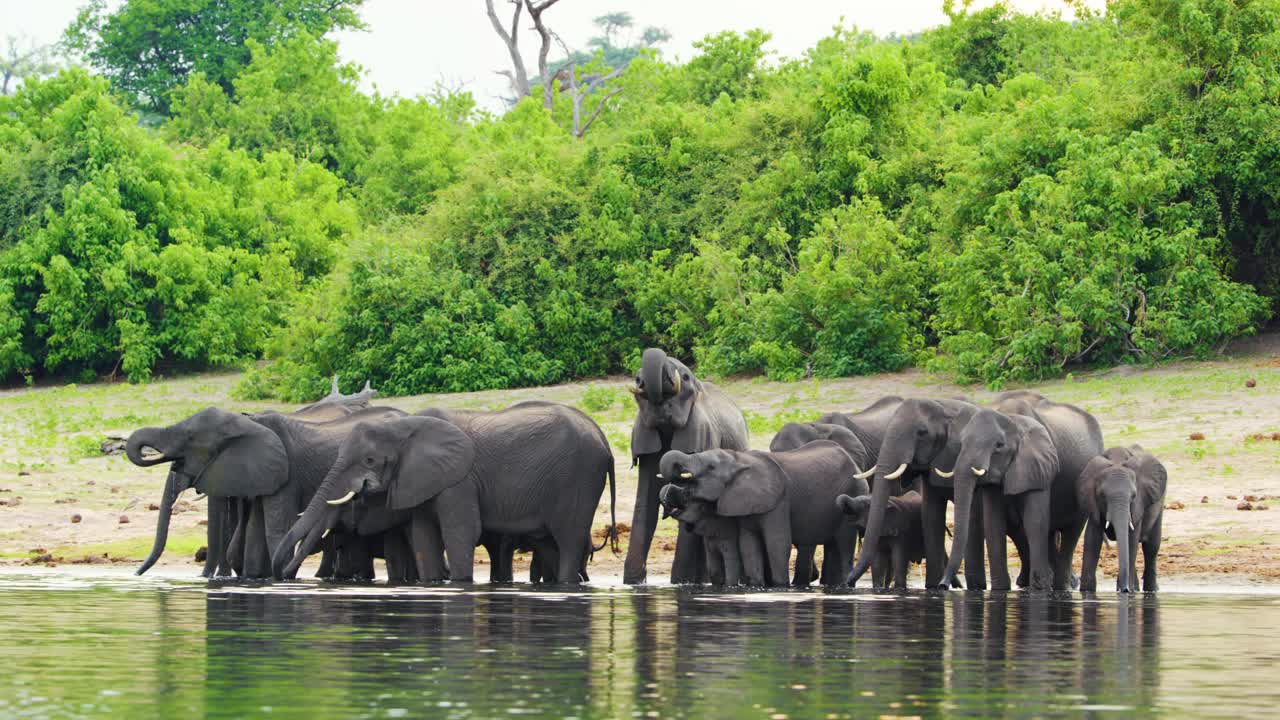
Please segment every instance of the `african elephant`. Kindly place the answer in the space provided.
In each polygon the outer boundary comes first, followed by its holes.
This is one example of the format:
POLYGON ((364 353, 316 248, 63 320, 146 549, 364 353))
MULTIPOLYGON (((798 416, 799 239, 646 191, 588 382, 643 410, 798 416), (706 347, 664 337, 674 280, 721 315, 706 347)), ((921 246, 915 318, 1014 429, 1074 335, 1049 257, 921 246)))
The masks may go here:
MULTIPOLYGON (((746 584, 787 586, 791 545, 801 548, 800 558, 812 557, 806 546, 823 545, 825 554, 836 556, 837 567, 846 568, 851 563, 854 535, 834 501, 838 495, 866 489, 854 476, 858 469, 846 452, 834 442, 820 439, 795 450, 774 453, 755 451, 713 450, 690 454, 672 450, 663 456, 660 467, 662 477, 690 488, 692 498, 715 503, 715 514, 738 520, 739 552, 746 584)), ((797 567, 796 579, 806 586, 811 578, 811 567, 797 567)), ((838 582, 839 573, 832 573, 831 580, 838 582)))
MULTIPOLYGON (((923 540, 926 566, 926 586, 937 586, 948 561, 945 543, 946 502, 955 498, 951 485, 962 430, 978 410, 977 406, 961 400, 947 399, 908 399, 897 402, 885 427, 875 463, 860 475, 871 480, 872 500, 860 554, 848 577, 848 584, 853 587, 880 552, 879 543, 889 498, 914 488, 921 495, 923 540)), ((967 542, 956 547, 964 548, 966 582, 970 588, 979 589, 986 586, 981 539, 975 531, 967 542)), ((958 562, 962 554, 953 551, 952 562, 958 562)))
POLYGON ((614 485, 613 457, 601 431, 589 417, 574 409, 551 403, 523 403, 501 411, 460 416, 453 422, 429 415, 404 416, 385 423, 363 423, 353 429, 304 513, 290 529, 271 560, 276 577, 289 576, 332 523, 340 507, 358 496, 368 502, 381 502, 390 510, 412 510, 412 544, 421 581, 443 580, 446 576, 439 554, 443 546, 451 581, 472 581, 475 548, 483 532, 553 538, 559 550, 556 576, 563 582, 577 582, 579 566, 590 547, 590 527, 607 478, 614 485))
POLYGON ((703 539, 709 576, 712 584, 720 586, 733 586, 741 584, 742 572, 742 563, 739 550, 738 524, 737 519, 716 514, 714 505, 709 501, 693 498, 690 488, 668 483, 660 489, 659 498, 663 508, 663 518, 674 517, 687 530, 703 539))
POLYGON ((843 426, 853 432, 867 452, 867 464, 859 467, 870 467, 871 463, 878 455, 889 424, 898 407, 904 400, 898 396, 884 396, 862 410, 853 413, 835 412, 824 414, 814 422, 821 424, 831 424, 843 426))
POLYGON ((1163 504, 1167 483, 1167 472, 1160 461, 1136 444, 1129 447, 1114 447, 1090 461, 1080 476, 1078 487, 1080 505, 1085 508, 1088 517, 1085 535, 1081 579, 1081 591, 1095 591, 1097 566, 1104 535, 1117 543, 1119 570, 1116 581, 1117 591, 1128 592, 1137 588, 1137 545, 1141 543, 1144 555, 1142 589, 1147 592, 1158 591, 1157 558, 1161 541, 1163 504))
MULTIPOLYGON (((881 539, 889 542, 881 542, 872 565, 873 586, 879 588, 890 587, 890 573, 892 573, 892 586, 901 589, 907 588, 907 577, 910 564, 921 562, 925 557, 922 517, 923 502, 920 493, 909 491, 901 495, 888 497, 882 524, 881 539)), ((874 500, 871 495, 850 496, 842 495, 837 498, 837 504, 850 519, 851 524, 860 531, 865 531, 874 500)))
MULTIPOLYGON (((639 463, 639 478, 630 538, 623 574, 624 584, 644 583, 647 575, 647 558, 658 518, 659 490, 663 484, 657 476, 661 460, 668 451, 695 453, 712 449, 747 450, 750 435, 743 414, 731 400, 711 384, 699 381, 685 365, 656 348, 644 350, 641 367, 632 389, 637 405, 637 415, 632 428, 631 449, 633 463, 639 463)), ((671 583, 701 582, 705 577, 705 556, 700 538, 682 527, 679 532, 671 574, 671 583)))
MULTIPOLYGON (((976 413, 961 432, 961 447, 954 470, 955 524, 953 547, 967 542, 970 528, 969 516, 975 489, 981 485, 983 522, 994 590, 1010 589, 1005 552, 1006 521, 1011 518, 1021 527, 1027 548, 1023 563, 1028 569, 1028 585, 1034 589, 1067 589, 1071 579, 1070 562, 1083 525, 1076 497, 1076 481, 1088 460, 1101 452, 1101 433, 1095 418, 1076 407, 1033 398, 1031 393, 1020 393, 1015 396, 998 398, 996 406, 1016 414, 986 408, 976 413)), ((958 569, 959 559, 953 552, 941 582, 950 583, 958 569)))
MULTIPOLYGON (((843 425, 815 422, 807 423, 788 423, 782 426, 772 439, 769 448, 771 452, 777 452, 795 449, 815 440, 831 440, 841 446, 853 459, 859 470, 871 467, 875 459, 852 431, 843 425)), ((839 559, 835 556, 824 556, 823 575, 836 571, 834 561, 839 559)), ((807 566, 816 569, 812 555, 814 550, 810 549, 810 558, 797 558, 797 564, 803 563, 807 566)), ((823 582, 826 584, 839 584, 845 578, 832 576, 823 582)), ((818 579, 816 571, 811 579, 818 579)))
POLYGON ((134 464, 144 467, 171 462, 162 500, 153 550, 136 573, 145 573, 159 558, 165 548, 172 509, 180 493, 191 487, 215 500, 226 498, 248 501, 241 505, 245 512, 243 565, 245 577, 262 578, 270 576, 270 553, 318 487, 347 433, 359 423, 374 423, 405 414, 392 408, 368 408, 326 423, 311 423, 272 412, 251 417, 210 407, 172 426, 142 428, 132 433, 126 444, 126 454, 134 464))

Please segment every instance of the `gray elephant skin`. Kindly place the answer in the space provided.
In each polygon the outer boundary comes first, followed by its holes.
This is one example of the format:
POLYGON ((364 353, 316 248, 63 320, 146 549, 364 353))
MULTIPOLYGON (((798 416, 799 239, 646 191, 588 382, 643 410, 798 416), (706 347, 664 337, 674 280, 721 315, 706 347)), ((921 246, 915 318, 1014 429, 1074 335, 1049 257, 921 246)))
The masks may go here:
MULTIPOLYGON (((834 555, 841 569, 851 565, 854 535, 836 504, 837 496, 866 489, 854 476, 858 469, 846 452, 832 441, 820 440, 794 450, 775 453, 756 451, 712 450, 691 454, 671 450, 661 459, 661 476, 690 489, 691 497, 714 504, 715 515, 736 519, 744 583, 752 585, 787 586, 792 544, 801 549, 798 558, 812 557, 809 547, 823 545, 825 554, 834 555)), ((808 585, 813 569, 801 563, 796 573, 798 583, 808 585)))
POLYGON ((1087 515, 1081 578, 1081 591, 1095 591, 1097 567, 1104 536, 1117 543, 1118 569, 1115 588, 1120 592, 1137 590, 1137 550, 1140 543, 1143 551, 1142 591, 1150 592, 1158 591, 1157 558, 1161 541, 1163 505, 1167 484, 1167 471, 1161 462, 1138 445, 1114 447, 1090 461, 1081 475, 1078 486, 1079 500, 1087 515))
MULTIPOLYGON (((889 497, 882 524, 881 541, 872 564, 873 587, 905 589, 909 586, 907 581, 909 565, 923 561, 925 557, 923 522, 923 499, 917 491, 909 491, 901 495, 889 497)), ((842 495, 837 498, 837 504, 850 519, 851 524, 861 532, 865 530, 874 500, 871 495, 850 496, 842 495)))
POLYGON ((737 519, 716 515, 714 503, 693 497, 690 488, 674 484, 667 484, 660 489, 659 498, 663 508, 663 518, 674 517, 684 529, 702 538, 705 551, 709 578, 713 586, 736 586, 742 583, 742 563, 739 551, 739 536, 737 519))
POLYGON ((576 582, 582 559, 590 549, 590 527, 606 481, 614 485, 613 457, 602 433, 590 418, 575 409, 551 403, 523 403, 504 410, 455 418, 456 423, 434 416, 435 410, 382 423, 359 424, 349 435, 311 502, 278 547, 271 563, 277 578, 290 575, 333 523, 342 506, 354 499, 412 513, 412 545, 421 581, 472 581, 475 548, 484 532, 554 539, 559 552, 556 576, 564 582, 576 582), (441 560, 441 547, 449 565, 441 560))
MULTIPOLYGON (((164 552, 173 505, 184 490, 192 488, 214 500, 240 500, 243 510, 243 576, 253 578, 270 577, 270 554, 321 482, 337 455, 339 445, 355 425, 404 415, 393 408, 364 408, 327 422, 313 423, 274 412, 248 416, 211 407, 171 426, 141 428, 130 435, 125 451, 132 463, 144 467, 170 463, 160 508, 153 550, 137 572, 142 575, 164 552)), ((219 539, 225 537, 225 518, 230 514, 216 511, 210 515, 210 553, 226 547, 219 539)))
MULTIPOLYGON (((961 449, 954 469, 955 529, 953 544, 963 547, 970 530, 969 519, 976 488, 981 488, 983 523, 989 559, 992 590, 1009 590, 1010 586, 1005 549, 1006 523, 1012 521, 1021 527, 1027 547, 1024 563, 1027 586, 1037 590, 1067 590, 1071 581, 1071 560, 1084 525, 1084 513, 1078 501, 1076 482, 1090 460, 1103 452, 1102 434, 1096 418, 1078 407, 1051 401, 1036 393, 1020 391, 999 396, 991 409, 984 409, 975 414, 961 432, 961 449)), ((958 571, 959 558, 953 553, 941 583, 948 584, 958 571)))
MULTIPOLYGON (((637 415, 632 428, 631 451, 633 462, 639 464, 639 477, 627 555, 624 563, 623 582, 629 584, 643 583, 647 576, 647 559, 658 518, 660 488, 665 484, 657 477, 661 460, 668 451, 695 453, 713 449, 747 450, 749 442, 749 433, 743 413, 731 400, 711 384, 698 380, 686 365, 656 348, 644 350, 641 366, 632 389, 637 405, 637 415)), ((706 578, 705 555, 700 537, 680 526, 670 578, 672 583, 703 582, 706 578)))
MULTIPOLYGON (((922 506, 922 527, 926 568, 926 586, 937 586, 948 563, 945 543, 946 503, 955 499, 952 483, 955 462, 960 450, 960 433, 978 411, 978 407, 964 400, 945 399, 937 400, 912 398, 890 405, 892 412, 884 425, 875 463, 863 473, 871 480, 872 500, 859 557, 848 578, 848 585, 854 586, 880 553, 880 541, 891 498, 912 489, 920 493, 922 506)), ((975 531, 967 542, 958 546, 968 550, 964 553, 966 582, 970 588, 980 589, 986 586, 981 539, 975 531)), ((957 562, 962 555, 953 550, 952 561, 957 562)))

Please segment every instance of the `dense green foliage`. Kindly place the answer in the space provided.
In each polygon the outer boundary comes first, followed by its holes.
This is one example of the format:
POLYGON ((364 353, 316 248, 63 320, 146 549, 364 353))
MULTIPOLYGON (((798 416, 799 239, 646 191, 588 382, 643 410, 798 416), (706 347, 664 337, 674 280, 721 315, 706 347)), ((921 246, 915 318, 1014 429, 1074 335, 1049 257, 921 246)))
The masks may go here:
MULTIPOLYGON (((266 355, 271 362, 248 375, 243 393, 303 400, 323 391, 331 373, 396 394, 546 383, 625 370, 645 346, 658 344, 716 374, 763 372, 778 378, 869 373, 917 364, 988 383, 1049 376, 1071 366, 1207 355, 1268 319, 1280 295, 1280 164, 1280 0, 1120 0, 1101 16, 1023 17, 999 8, 953 14, 949 25, 901 40, 838 29, 798 59, 771 60, 766 31, 716 33, 700 41, 688 64, 669 64, 648 51, 625 56, 626 69, 583 107, 600 115, 583 137, 576 137, 567 95, 550 111, 528 98, 500 117, 478 112, 465 94, 391 100, 361 93, 358 69, 341 63, 322 26, 251 41, 232 74, 192 66, 174 87, 163 128, 140 130, 102 83, 76 72, 27 87, 0 108, 0 374, 121 368, 138 378, 164 360, 216 365, 266 355)), ((606 73, 611 60, 600 51, 585 72, 606 73)), ((107 73, 126 92, 154 97, 107 73)))
POLYGON ((323 35, 333 29, 361 27, 357 10, 364 0, 133 0, 109 11, 106 0, 89 0, 65 35, 68 47, 83 54, 90 63, 143 108, 161 113, 168 112, 170 92, 183 85, 191 74, 200 73, 227 92, 231 92, 235 78, 250 59, 251 43, 269 46, 299 34, 323 35))

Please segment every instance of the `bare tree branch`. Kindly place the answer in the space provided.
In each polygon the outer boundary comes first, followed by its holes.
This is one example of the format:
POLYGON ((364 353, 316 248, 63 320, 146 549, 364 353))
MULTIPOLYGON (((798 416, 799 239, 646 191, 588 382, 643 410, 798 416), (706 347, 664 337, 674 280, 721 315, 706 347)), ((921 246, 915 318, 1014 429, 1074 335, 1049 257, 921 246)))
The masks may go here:
POLYGON ((604 96, 599 104, 583 126, 575 133, 577 137, 583 137, 586 132, 612 99, 621 94, 624 91, 620 88, 612 91, 604 96))
POLYGON ((518 22, 524 6, 520 0, 511 0, 515 8, 512 18, 510 32, 505 28, 496 13, 493 0, 486 0, 487 14, 494 29, 507 47, 513 67, 513 71, 499 71, 511 79, 513 89, 519 98, 530 94, 530 87, 526 68, 518 46, 518 22))
POLYGON ((543 83, 543 100, 545 109, 552 110, 554 101, 553 88, 554 77, 549 73, 547 60, 552 42, 552 35, 542 19, 542 14, 556 4, 560 0, 544 0, 540 3, 535 3, 531 0, 524 0, 527 9, 541 38, 538 60, 538 71, 543 83))

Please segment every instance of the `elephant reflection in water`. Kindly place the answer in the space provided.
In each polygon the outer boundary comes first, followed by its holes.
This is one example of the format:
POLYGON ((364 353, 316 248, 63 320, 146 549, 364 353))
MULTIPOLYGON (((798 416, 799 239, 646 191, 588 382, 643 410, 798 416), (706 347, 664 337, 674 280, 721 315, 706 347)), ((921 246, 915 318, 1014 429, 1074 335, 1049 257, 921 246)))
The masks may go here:
POLYGON ((412 717, 438 716, 440 703, 464 702, 474 716, 496 717, 540 694, 545 710, 584 715, 592 692, 584 679, 599 671, 600 663, 592 664, 592 630, 587 596, 555 600, 528 593, 500 592, 478 594, 444 592, 369 599, 325 594, 313 596, 267 593, 211 594, 207 600, 207 707, 226 708, 231 702, 245 714, 259 714, 261 707, 289 705, 296 714, 366 715, 372 706, 407 708, 412 717), (548 686, 548 678, 565 678, 560 684, 548 686))
POLYGON ((1159 598, 1151 593, 1138 596, 1119 595, 1114 605, 1101 603, 1082 603, 1082 641, 1099 659, 1082 665, 1081 687, 1091 703, 1107 704, 1109 699, 1118 695, 1126 698, 1125 704, 1153 708, 1160 684, 1160 661, 1159 598))

